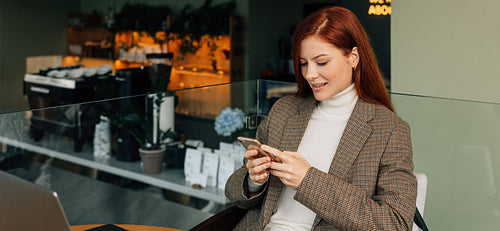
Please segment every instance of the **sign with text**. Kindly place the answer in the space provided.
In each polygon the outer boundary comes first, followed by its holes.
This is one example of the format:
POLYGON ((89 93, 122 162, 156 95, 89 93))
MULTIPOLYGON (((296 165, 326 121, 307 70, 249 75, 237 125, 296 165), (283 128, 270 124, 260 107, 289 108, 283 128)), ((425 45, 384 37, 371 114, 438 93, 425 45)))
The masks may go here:
POLYGON ((368 10, 368 15, 391 15, 392 11, 391 5, 391 0, 368 0, 370 4, 370 6, 368 10))

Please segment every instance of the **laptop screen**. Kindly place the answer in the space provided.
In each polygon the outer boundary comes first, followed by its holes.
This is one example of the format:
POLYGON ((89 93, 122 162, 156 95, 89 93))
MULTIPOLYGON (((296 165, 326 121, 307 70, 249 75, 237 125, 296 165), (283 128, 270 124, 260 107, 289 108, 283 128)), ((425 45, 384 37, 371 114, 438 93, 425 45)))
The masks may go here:
POLYGON ((70 227, 59 200, 56 192, 42 187, 30 182, 2 171, 0 171, 0 231, 23 230, 40 230, 63 231, 71 231, 70 227))

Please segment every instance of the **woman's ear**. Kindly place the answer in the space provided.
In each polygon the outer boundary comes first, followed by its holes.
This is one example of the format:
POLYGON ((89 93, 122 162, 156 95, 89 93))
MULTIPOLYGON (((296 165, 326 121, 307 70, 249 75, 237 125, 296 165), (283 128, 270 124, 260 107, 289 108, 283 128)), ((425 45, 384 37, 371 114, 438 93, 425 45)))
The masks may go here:
POLYGON ((350 54, 350 59, 352 66, 353 69, 356 69, 359 62, 359 54, 358 49, 357 47, 353 47, 350 54))

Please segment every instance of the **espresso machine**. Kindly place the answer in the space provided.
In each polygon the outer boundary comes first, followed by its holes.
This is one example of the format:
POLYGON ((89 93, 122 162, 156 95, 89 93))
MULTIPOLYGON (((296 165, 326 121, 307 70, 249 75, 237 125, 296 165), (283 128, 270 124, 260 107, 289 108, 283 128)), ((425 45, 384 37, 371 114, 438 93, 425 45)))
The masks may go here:
POLYGON ((116 94, 112 83, 114 80, 111 76, 112 67, 108 66, 91 70, 84 69, 80 66, 71 66, 69 67, 56 67, 40 70, 39 73, 32 73, 25 74, 23 82, 23 92, 27 97, 32 114, 30 121, 30 137, 37 141, 41 140, 46 132, 57 134, 64 136, 73 138, 74 144, 73 149, 77 152, 81 151, 83 145, 86 140, 91 140, 93 135, 92 131, 95 124, 99 121, 100 109, 83 103, 114 96, 116 94))
MULTIPOLYGON (((171 68, 171 63, 165 64, 150 63, 149 65, 136 68, 119 69, 112 73, 112 67, 108 65, 92 68, 85 68, 78 66, 48 68, 32 74, 26 74, 23 81, 23 93, 27 96, 32 115, 30 119, 30 137, 36 141, 40 141, 46 132, 73 138, 75 152, 80 152, 85 141, 92 142, 95 124, 99 123, 100 115, 104 113, 113 113, 128 114, 132 109, 142 114, 147 115, 151 106, 146 97, 142 96, 132 97, 136 95, 142 95, 149 92, 166 90, 169 80, 171 68), (88 103, 97 100, 117 98, 120 100, 101 101, 97 103, 88 103)), ((117 132, 118 160, 127 161, 135 161, 140 157, 135 152, 138 148, 130 134, 121 129, 117 132)), ((172 53, 148 55, 148 60, 165 62, 164 60, 172 61, 172 53)))

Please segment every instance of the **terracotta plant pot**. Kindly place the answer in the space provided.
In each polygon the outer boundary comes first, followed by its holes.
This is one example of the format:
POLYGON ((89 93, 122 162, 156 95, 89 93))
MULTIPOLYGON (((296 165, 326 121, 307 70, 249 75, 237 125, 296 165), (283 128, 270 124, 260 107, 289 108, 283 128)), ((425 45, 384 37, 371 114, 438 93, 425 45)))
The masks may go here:
POLYGON ((165 152, 166 148, 163 148, 159 150, 147 150, 139 149, 139 150, 143 165, 143 172, 150 175, 157 174, 161 173, 162 171, 164 160, 165 152))

